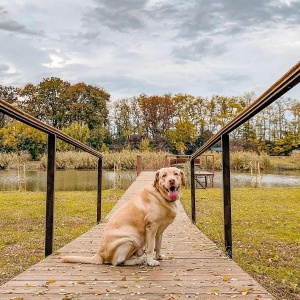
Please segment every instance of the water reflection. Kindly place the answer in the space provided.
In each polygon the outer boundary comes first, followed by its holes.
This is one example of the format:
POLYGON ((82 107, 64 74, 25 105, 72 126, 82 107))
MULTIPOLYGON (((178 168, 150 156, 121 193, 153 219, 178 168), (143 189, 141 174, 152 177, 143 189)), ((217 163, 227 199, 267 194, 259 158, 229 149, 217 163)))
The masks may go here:
MULTIPOLYGON (((260 177, 256 174, 252 175, 248 173, 237 173, 231 172, 231 186, 234 187, 295 187, 300 186, 300 174, 295 172, 295 175, 273 174, 260 174, 260 177)), ((215 187, 222 187, 222 172, 216 172, 214 179, 215 187)), ((293 173, 288 173, 291 174, 293 173)))
MULTIPOLYGON (((231 183, 232 187, 251 187, 255 186, 268 187, 287 187, 300 186, 300 172, 276 174, 262 174, 258 178, 256 174, 252 176, 248 173, 237 173, 231 172, 231 183)), ((0 171, 0 190, 4 191, 20 189, 30 191, 46 191, 46 171, 26 171, 26 173, 20 174, 15 170, 11 170, 7 171, 0 171)), ((97 189, 97 171, 93 170, 80 170, 82 171, 69 170, 65 171, 56 171, 56 177, 55 188, 60 191, 77 190, 84 190, 88 191, 97 189)), ((118 188, 127 189, 136 177, 136 171, 122 171, 116 173, 112 171, 103 171, 103 179, 102 183, 103 189, 110 189, 118 187, 118 188)), ((221 172, 215 172, 214 185, 216 187, 222 187, 222 176, 221 172)))
MULTIPOLYGON (((4 191, 11 190, 18 190, 20 189, 30 191, 46 191, 46 179, 47 175, 46 171, 26 171, 26 173, 20 174, 15 170, 11 170, 7 171, 0 171, 0 190, 4 191)), ((59 191, 80 190, 84 190, 88 191, 97 189, 97 171, 93 170, 82 170, 78 171, 72 170, 67 170, 65 171, 56 171, 55 182, 55 189, 59 191)), ((102 185, 103 189, 111 189, 116 187, 124 189, 127 189, 136 177, 136 171, 123 171, 116 173, 112 171, 103 171, 103 176, 102 185)))

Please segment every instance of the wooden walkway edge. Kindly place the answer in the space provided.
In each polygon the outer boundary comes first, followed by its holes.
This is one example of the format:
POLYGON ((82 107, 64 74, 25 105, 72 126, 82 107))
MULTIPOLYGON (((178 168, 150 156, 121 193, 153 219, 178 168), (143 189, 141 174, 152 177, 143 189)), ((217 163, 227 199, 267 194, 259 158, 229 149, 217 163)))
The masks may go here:
POLYGON ((91 256, 98 250, 101 236, 106 221, 115 210, 154 179, 154 172, 142 172, 135 182, 128 189, 104 221, 64 247, 57 252, 38 263, 0 287, 0 300, 55 299, 65 300, 78 299, 140 299, 164 299, 171 300, 191 298, 196 299, 250 299, 275 299, 251 277, 218 249, 215 244, 204 235, 191 223, 182 206, 180 206, 180 211, 174 222, 167 230, 164 235, 162 244, 163 252, 169 259, 162 261, 159 267, 133 266, 125 266, 70 264, 60 263, 60 256, 70 254, 91 256))

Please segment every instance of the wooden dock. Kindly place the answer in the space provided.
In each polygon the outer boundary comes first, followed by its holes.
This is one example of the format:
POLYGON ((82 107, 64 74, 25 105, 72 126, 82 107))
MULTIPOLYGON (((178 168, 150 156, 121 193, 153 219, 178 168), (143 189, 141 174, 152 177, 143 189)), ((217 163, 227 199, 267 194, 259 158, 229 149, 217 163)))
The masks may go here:
POLYGON ((145 184, 153 181, 155 172, 142 172, 135 182, 133 183, 103 222, 62 248, 58 252, 51 255, 0 287, 0 300, 55 299, 65 300, 86 299, 162 299, 171 300, 191 298, 196 299, 248 299, 275 299, 251 277, 218 249, 215 244, 199 231, 191 222, 181 206, 180 211, 175 221, 165 232, 162 245, 164 253, 169 259, 162 261, 159 267, 135 266, 123 266, 72 264, 61 263, 60 256, 72 254, 87 255, 93 255, 98 249, 102 232, 106 222, 115 209, 121 205, 142 189, 145 184))

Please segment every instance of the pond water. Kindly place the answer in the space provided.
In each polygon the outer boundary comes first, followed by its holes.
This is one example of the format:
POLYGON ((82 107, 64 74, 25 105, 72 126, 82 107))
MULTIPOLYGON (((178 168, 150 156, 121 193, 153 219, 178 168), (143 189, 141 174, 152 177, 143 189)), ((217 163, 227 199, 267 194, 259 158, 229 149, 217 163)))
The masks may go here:
MULTIPOLYGON (((255 186, 268 187, 289 187, 300 186, 300 171, 296 172, 285 172, 274 174, 261 174, 260 176, 254 175, 252 176, 248 173, 231 173, 231 183, 232 187, 251 187, 255 186)), ((19 176, 17 170, 10 170, 8 171, 0 171, 0 190, 4 191, 21 189, 29 191, 46 191, 46 171, 27 171, 19 176)), ((88 191, 96 189, 97 179, 97 171, 93 170, 68 170, 64 171, 56 171, 55 189, 60 191, 77 190, 84 190, 88 191)), ((103 189, 111 189, 117 187, 124 189, 127 189, 136 177, 136 171, 123 171, 119 172, 107 171, 104 170, 102 183, 103 189)), ((222 172, 215 172, 214 183, 215 187, 222 187, 222 172)))
MULTIPOLYGON (((0 171, 0 190, 18 190, 20 189, 30 191, 46 191, 46 183, 47 175, 46 171, 28 171, 19 175, 16 170, 10 170, 8 171, 0 171)), ((92 190, 96 190, 97 186, 97 171, 93 170, 68 170, 64 171, 56 171, 55 176, 55 189, 59 191, 82 190, 90 191, 92 190)), ((102 178, 102 185, 103 189, 112 189, 116 187, 124 189, 127 189, 136 177, 136 171, 127 171, 115 173, 112 171, 103 171, 102 178)))

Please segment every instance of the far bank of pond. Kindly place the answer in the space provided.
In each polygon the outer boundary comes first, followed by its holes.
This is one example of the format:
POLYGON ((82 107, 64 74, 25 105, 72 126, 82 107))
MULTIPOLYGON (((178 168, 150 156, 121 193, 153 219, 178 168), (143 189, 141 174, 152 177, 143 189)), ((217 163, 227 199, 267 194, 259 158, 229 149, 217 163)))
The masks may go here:
MULTIPOLYGON (((280 173, 253 175, 246 173, 231 173, 231 183, 232 187, 251 187, 255 186, 268 187, 291 187, 300 186, 300 171, 285 171, 280 173)), ((29 170, 24 173, 13 170, 7 171, 0 171, 0 190, 5 191, 13 190, 42 191, 46 191, 46 171, 36 170, 29 170)), ((64 171, 56 171, 56 178, 55 187, 57 191, 84 190, 88 191, 96 189, 97 177, 97 170, 66 170, 64 171)), ((103 189, 111 189, 116 188, 127 189, 136 177, 136 171, 124 171, 116 172, 103 170, 103 182, 102 183, 103 189)), ((214 181, 214 187, 222 187, 222 177, 221 172, 215 172, 214 181)))

